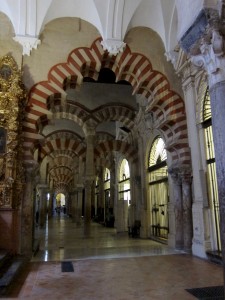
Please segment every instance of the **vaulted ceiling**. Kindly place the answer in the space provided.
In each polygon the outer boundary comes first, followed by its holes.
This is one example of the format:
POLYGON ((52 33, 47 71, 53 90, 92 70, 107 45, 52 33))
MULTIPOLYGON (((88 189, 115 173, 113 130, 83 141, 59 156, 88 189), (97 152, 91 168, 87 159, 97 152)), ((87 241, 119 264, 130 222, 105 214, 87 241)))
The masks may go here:
POLYGON ((158 34, 164 43, 165 52, 168 52, 176 46, 177 42, 177 15, 176 11, 175 0, 92 0, 47 0, 43 1, 35 0, 31 1, 7 0, 0 1, 0 10, 8 16, 13 26, 16 40, 22 43, 27 42, 29 37, 35 44, 35 39, 39 39, 47 24, 56 19, 65 17, 76 18, 86 21, 91 24, 97 29, 101 36, 103 41, 103 45, 107 48, 120 47, 123 42, 127 32, 133 28, 140 27, 145 27, 150 28, 158 34))

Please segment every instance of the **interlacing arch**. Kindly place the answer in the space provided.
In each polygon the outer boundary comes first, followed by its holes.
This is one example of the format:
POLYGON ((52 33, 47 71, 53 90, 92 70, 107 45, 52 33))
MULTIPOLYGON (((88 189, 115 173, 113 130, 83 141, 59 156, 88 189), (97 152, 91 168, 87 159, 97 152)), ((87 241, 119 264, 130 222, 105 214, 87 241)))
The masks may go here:
POLYGON ((115 136, 109 133, 105 132, 99 132, 99 130, 95 137, 95 142, 98 143, 105 142, 107 140, 114 140, 115 138, 115 136))
POLYGON ((95 40, 90 48, 84 47, 78 48, 72 51, 68 57, 67 62, 58 64, 52 67, 48 75, 48 81, 44 81, 37 84, 31 89, 27 110, 27 114, 24 123, 24 139, 25 159, 29 159, 30 154, 29 149, 32 149, 36 139, 40 138, 36 128, 36 122, 43 114, 49 114, 47 101, 52 94, 60 94, 65 98, 65 83, 68 78, 73 78, 73 85, 77 88, 82 84, 84 75, 97 80, 99 72, 103 67, 108 67, 116 74, 116 82, 124 80, 130 83, 133 89, 133 94, 140 94, 148 99, 148 104, 147 111, 153 111, 156 120, 160 117, 159 127, 163 132, 167 148, 172 154, 173 159, 178 159, 185 163, 190 163, 190 157, 187 139, 187 130, 184 103, 180 96, 170 89, 169 83, 166 77, 158 71, 152 69, 151 63, 144 55, 137 53, 132 53, 127 45, 122 53, 112 57, 108 53, 104 51, 101 45, 101 38, 95 40), (163 113, 158 111, 158 107, 163 107, 163 113))
POLYGON ((67 184, 68 184, 73 180, 74 176, 74 175, 71 168, 64 166, 58 166, 54 168, 50 170, 49 169, 49 173, 50 179, 51 179, 55 182, 63 182, 67 184))
POLYGON ((132 145, 126 142, 124 142, 120 140, 113 140, 109 141, 106 141, 99 144, 95 147, 94 151, 96 159, 99 157, 100 159, 105 157, 107 154, 112 152, 113 151, 119 152, 125 156, 126 158, 132 162, 136 162, 138 159, 138 152, 136 148, 132 145))
POLYGON ((56 151, 62 152, 62 154, 67 152, 64 151, 68 151, 68 149, 76 154, 76 156, 81 156, 85 155, 86 151, 86 146, 82 143, 81 139, 78 139, 76 134, 71 134, 67 135, 68 132, 64 132, 62 131, 59 133, 55 133, 49 136, 45 139, 45 144, 41 146, 38 154, 39 162, 40 162, 47 156, 49 156, 56 151))
POLYGON ((54 120, 59 119, 63 119, 72 120, 82 128, 87 121, 91 119, 93 124, 97 127, 100 123, 111 121, 118 121, 131 130, 134 126, 134 121, 135 114, 134 109, 121 104, 114 105, 115 103, 111 105, 109 104, 96 109, 92 111, 83 108, 79 105, 75 103, 67 103, 66 105, 56 104, 54 106, 51 110, 52 114, 51 116, 47 115, 48 114, 43 115, 37 120, 36 125, 38 132, 41 132, 44 127, 49 124, 54 123, 54 120))
POLYGON ((59 156, 55 156, 55 157, 50 159, 49 162, 49 170, 53 169, 54 168, 56 167, 54 166, 64 166, 70 168, 72 172, 74 169, 76 165, 77 168, 77 164, 76 161, 72 158, 67 156, 61 155, 57 155, 59 156))
POLYGON ((98 122, 98 124, 109 121, 118 121, 131 130, 134 126, 134 122, 135 114, 134 109, 131 108, 124 105, 120 104, 115 105, 115 102, 114 104, 103 106, 93 111, 92 115, 98 122))
POLYGON ((50 157, 48 158, 54 159, 58 157, 63 156, 70 159, 70 158, 74 160, 74 159, 78 158, 77 154, 73 151, 69 149, 63 150, 59 149, 61 150, 54 150, 54 152, 51 152, 48 156, 50 157))
POLYGON ((70 185, 64 182, 54 182, 54 187, 55 193, 56 195, 60 193, 65 194, 65 195, 68 194, 69 188, 70 185))
POLYGON ((90 115, 89 111, 85 109, 74 103, 71 103, 67 102, 66 105, 54 105, 54 108, 51 109, 52 114, 53 114, 52 118, 55 119, 66 119, 74 121, 77 124, 81 127, 82 127, 89 116, 90 115))

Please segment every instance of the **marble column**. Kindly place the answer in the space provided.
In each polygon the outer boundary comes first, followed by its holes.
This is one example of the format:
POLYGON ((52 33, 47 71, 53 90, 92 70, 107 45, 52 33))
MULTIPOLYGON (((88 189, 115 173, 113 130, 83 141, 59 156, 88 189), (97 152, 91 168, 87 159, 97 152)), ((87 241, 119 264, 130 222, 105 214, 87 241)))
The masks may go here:
POLYGON ((72 189, 74 190, 70 191, 69 196, 70 205, 69 210, 67 213, 69 214, 72 219, 72 222, 76 222, 76 217, 77 201, 77 189, 72 189))
POLYGON ((192 222, 192 193, 191 188, 192 178, 190 172, 186 172, 184 170, 181 174, 182 184, 182 194, 183 214, 183 225, 184 245, 184 250, 189 251, 190 253, 192 246, 192 239, 193 235, 192 222))
POLYGON ((94 180, 94 145, 95 131, 93 127, 90 127, 86 125, 84 128, 84 130, 86 138, 86 146, 87 144, 86 153, 86 158, 85 179, 85 205, 84 212, 85 210, 84 217, 84 233, 87 237, 90 233, 91 217, 91 210, 92 198, 93 194, 92 192, 94 180))
POLYGON ((82 209, 83 192, 83 185, 81 184, 77 185, 76 189, 77 191, 76 203, 75 208, 75 221, 77 226, 80 226, 81 225, 82 209))
POLYGON ((34 230, 35 223, 34 218, 34 204, 35 198, 34 200, 35 195, 33 194, 35 182, 35 176, 36 168, 37 166, 35 162, 30 163, 32 164, 26 164, 25 167, 26 184, 25 186, 23 200, 22 205, 22 209, 21 216, 22 214, 21 233, 21 254, 25 255, 26 256, 31 257, 33 248, 34 230))
POLYGON ((85 200, 84 217, 84 234, 85 236, 89 236, 90 235, 91 225, 91 205, 92 193, 92 189, 93 181, 91 180, 86 180, 85 183, 85 200))
POLYGON ((179 249, 183 249, 184 243, 183 221, 183 217, 182 188, 182 183, 181 178, 178 171, 173 170, 169 170, 169 172, 172 178, 173 184, 174 199, 174 203, 175 229, 174 236, 175 234, 175 248, 179 249))
POLYGON ((51 218, 53 213, 53 192, 50 192, 49 202, 48 213, 48 218, 51 218))
POLYGON ((115 191, 115 165, 111 168, 110 173, 110 200, 109 207, 114 209, 114 205, 115 191))
POLYGON ((103 169, 102 167, 101 171, 99 179, 100 179, 99 182, 99 201, 100 217, 100 221, 103 222, 104 220, 104 216, 105 204, 104 200, 105 201, 104 183, 104 178, 103 169))
POLYGON ((40 198, 40 206, 39 219, 39 223, 40 227, 44 227, 46 222, 47 210, 47 185, 43 184, 38 184, 38 190, 40 198))
MULTIPOLYGON (((119 173, 115 172, 115 177, 114 192, 114 215, 115 219, 114 226, 115 228, 119 227, 117 226, 118 224, 118 200, 119 196, 118 189, 118 174, 119 173)), ((116 167, 116 164, 115 165, 116 167)))
POLYGON ((139 174, 135 174, 137 175, 135 179, 136 183, 136 192, 141 196, 137 197, 135 212, 136 210, 136 218, 141 221, 140 237, 144 238, 148 238, 150 233, 150 221, 148 209, 148 193, 149 187, 147 183, 146 175, 148 177, 146 169, 146 151, 147 143, 151 135, 153 128, 153 120, 151 114, 146 113, 146 107, 148 102, 146 98, 141 95, 136 95, 136 98, 139 105, 139 110, 137 115, 135 119, 135 129, 134 131, 138 146, 138 160, 139 164, 138 166, 139 174))

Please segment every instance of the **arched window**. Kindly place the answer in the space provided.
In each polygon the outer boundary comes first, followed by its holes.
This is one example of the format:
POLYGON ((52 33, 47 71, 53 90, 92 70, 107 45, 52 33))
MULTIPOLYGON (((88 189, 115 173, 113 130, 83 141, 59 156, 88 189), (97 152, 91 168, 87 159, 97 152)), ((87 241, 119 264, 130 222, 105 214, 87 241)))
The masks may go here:
POLYGON ((159 164, 162 162, 166 161, 167 157, 167 154, 165 148, 165 144, 162 138, 158 136, 154 141, 150 152, 149 159, 149 167, 151 167, 159 164))
POLYGON ((150 224, 151 230, 150 235, 158 238, 159 239, 167 239, 169 230, 168 213, 168 203, 169 199, 168 194, 168 181, 167 164, 166 160, 167 158, 167 154, 165 148, 165 144, 162 138, 159 136, 154 139, 151 149, 149 153, 148 164, 149 190, 149 212, 150 224))
POLYGON ((110 180, 110 172, 108 168, 105 168, 104 176, 104 180, 105 182, 109 180, 110 180))
POLYGON ((98 176, 96 176, 95 185, 95 196, 94 211, 95 218, 98 222, 98 215, 100 215, 100 212, 98 210, 100 206, 99 199, 99 183, 100 181, 98 176))
POLYGON ((211 211, 211 215, 213 236, 213 248, 219 252, 221 252, 221 245, 219 219, 219 208, 218 189, 217 184, 216 167, 214 147, 213 139, 212 124, 211 111, 210 98, 209 93, 207 88, 203 101, 202 124, 204 129, 205 145, 206 153, 207 175, 207 183, 209 202, 210 207, 211 211))
POLYGON ((130 203, 130 199, 131 201, 130 194, 130 170, 128 161, 125 159, 123 159, 123 160, 120 167, 119 178, 119 200, 127 200, 128 202, 128 206, 130 203))
POLYGON ((109 214, 111 205, 110 204, 110 170, 107 168, 105 168, 104 175, 104 221, 106 221, 106 219, 109 214))

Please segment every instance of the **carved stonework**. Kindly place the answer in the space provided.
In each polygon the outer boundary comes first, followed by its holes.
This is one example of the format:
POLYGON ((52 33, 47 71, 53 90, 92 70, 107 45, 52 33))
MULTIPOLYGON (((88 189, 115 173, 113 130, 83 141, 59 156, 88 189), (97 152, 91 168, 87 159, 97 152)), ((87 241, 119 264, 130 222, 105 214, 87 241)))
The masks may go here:
POLYGON ((32 50, 33 49, 37 49, 38 45, 42 42, 37 38, 35 37, 25 36, 16 36, 15 35, 14 40, 22 45, 23 49, 23 55, 28 55, 29 57, 32 50))
POLYGON ((199 67, 203 67, 207 72, 208 76, 209 86, 211 87, 215 84, 219 82, 221 82, 225 80, 225 59, 224 55, 225 51, 224 44, 224 39, 222 35, 220 34, 218 30, 213 30, 212 35, 210 42, 209 42, 204 39, 201 40, 201 44, 200 48, 201 54, 193 56, 192 56, 191 60, 193 64, 199 67))
POLYGON ((182 183, 185 184, 190 185, 192 182, 192 175, 190 171, 182 171, 181 174, 182 183))
POLYGON ((108 51, 109 53, 109 54, 113 55, 117 55, 118 53, 123 52, 124 49, 126 45, 123 41, 119 40, 111 39, 105 39, 107 40, 103 40, 101 43, 103 47, 103 49, 108 51))
POLYGON ((174 185, 181 185, 182 183, 181 177, 180 174, 180 167, 178 166, 170 166, 168 169, 168 173, 169 173, 173 181, 174 185))
POLYGON ((210 40, 212 29, 218 27, 219 22, 219 14, 217 10, 218 9, 209 8, 205 8, 200 11, 198 16, 192 25, 185 33, 182 37, 180 41, 180 46, 183 48, 186 53, 190 53, 193 55, 197 54, 199 51, 199 43, 204 35, 205 39, 210 40))
POLYGON ((23 192, 24 174, 22 163, 22 123, 26 98, 26 94, 21 78, 21 73, 18 69, 17 64, 11 56, 7 55, 0 59, 0 208, 15 208, 19 206, 21 202, 23 192))

